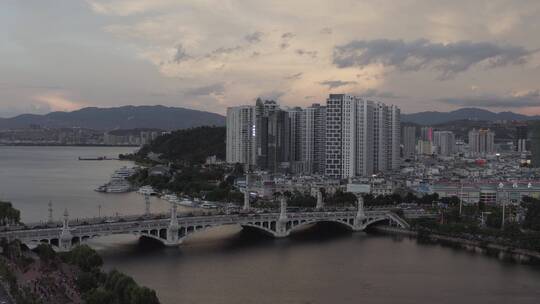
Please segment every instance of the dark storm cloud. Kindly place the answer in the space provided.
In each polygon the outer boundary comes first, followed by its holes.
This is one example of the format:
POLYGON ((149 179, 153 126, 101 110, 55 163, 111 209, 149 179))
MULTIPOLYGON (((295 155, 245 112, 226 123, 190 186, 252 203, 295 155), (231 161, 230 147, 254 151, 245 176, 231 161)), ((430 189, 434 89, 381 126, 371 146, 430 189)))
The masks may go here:
POLYGON ((439 100, 445 103, 460 106, 494 107, 520 108, 521 107, 535 107, 540 106, 540 90, 535 90, 522 95, 516 96, 484 96, 474 97, 452 98, 444 98, 439 100))
POLYGON ((356 40, 334 48, 333 55, 333 62, 338 68, 357 67, 362 67, 372 64, 381 64, 395 67, 403 71, 416 71, 424 69, 433 69, 439 71, 441 79, 449 78, 457 73, 463 72, 475 65, 482 63, 491 68, 501 66, 521 64, 525 63, 528 55, 535 53, 520 46, 512 46, 508 45, 502 46, 486 42, 479 42, 463 41, 447 44, 433 43, 425 39, 421 39, 409 42, 398 40, 376 39, 378 40, 356 40))
POLYGON ((295 51, 298 55, 302 56, 304 55, 309 56, 313 58, 316 58, 317 56, 317 51, 310 51, 302 49, 296 49, 295 51))
POLYGON ((224 85, 221 83, 215 83, 217 84, 213 84, 205 86, 193 88, 188 89, 184 91, 184 94, 188 96, 197 96, 218 95, 223 95, 223 94, 225 90, 224 85))
POLYGON ((182 44, 178 44, 176 48, 176 52, 173 58, 173 61, 177 63, 179 63, 189 58, 190 57, 186 52, 182 44))
POLYGON ((324 81, 318 83, 325 86, 326 86, 330 89, 336 88, 352 84, 356 84, 358 82, 353 81, 349 81, 333 80, 328 80, 324 81))
POLYGON ((261 32, 254 32, 250 34, 249 34, 244 37, 246 41, 247 41, 250 43, 256 43, 260 42, 263 35, 263 33, 261 32))

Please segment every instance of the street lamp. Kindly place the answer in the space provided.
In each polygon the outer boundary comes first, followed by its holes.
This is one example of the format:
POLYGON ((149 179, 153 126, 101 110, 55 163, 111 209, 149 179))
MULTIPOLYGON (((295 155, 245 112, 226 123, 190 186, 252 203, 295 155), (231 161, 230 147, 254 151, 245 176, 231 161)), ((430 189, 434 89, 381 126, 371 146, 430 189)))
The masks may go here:
POLYGON ((481 223, 482 227, 485 227, 485 223, 486 219, 487 219, 487 215, 491 214, 491 212, 487 211, 489 212, 481 212, 481 223), (484 213, 486 216, 486 217, 484 217, 484 213))
POLYGON ((463 195, 463 182, 464 181, 460 180, 460 195, 459 199, 460 197, 459 206, 459 215, 461 218, 462 213, 462 209, 463 195))
MULTIPOLYGON (((501 195, 502 199, 502 215, 501 230, 504 230, 505 218, 505 200, 501 195)), ((498 187, 500 191, 500 192, 505 193, 503 192, 504 186, 504 185, 501 181, 501 183, 499 183, 498 187)))

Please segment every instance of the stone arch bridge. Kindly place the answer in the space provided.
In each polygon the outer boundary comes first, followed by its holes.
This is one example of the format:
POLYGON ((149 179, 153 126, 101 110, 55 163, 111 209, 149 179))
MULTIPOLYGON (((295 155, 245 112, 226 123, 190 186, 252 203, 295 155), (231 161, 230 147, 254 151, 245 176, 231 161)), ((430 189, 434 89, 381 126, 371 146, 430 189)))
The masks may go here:
MULTIPOLYGON (((372 224, 383 221, 387 221, 403 228, 408 228, 407 222, 391 211, 387 210, 364 211, 362 204, 357 210, 326 211, 322 210, 315 210, 311 212, 301 212, 287 213, 286 203, 282 201, 280 212, 268 213, 261 213, 217 214, 198 216, 177 215, 176 206, 171 209, 171 213, 169 218, 154 219, 147 216, 131 217, 112 222, 89 223, 84 221, 80 224, 70 226, 66 211, 62 227, 12 230, 0 232, 0 236, 12 240, 17 239, 30 247, 43 243, 51 244, 56 249, 60 251, 69 251, 73 245, 83 243, 89 239, 112 235, 125 234, 130 234, 152 238, 157 240, 168 246, 178 245, 191 235, 209 228, 225 225, 239 225, 243 227, 248 227, 278 238, 287 237, 293 230, 306 225, 321 222, 332 222, 337 223, 353 231, 361 231, 372 224)), ((423 217, 428 215, 425 213, 408 211, 407 217, 423 217)))

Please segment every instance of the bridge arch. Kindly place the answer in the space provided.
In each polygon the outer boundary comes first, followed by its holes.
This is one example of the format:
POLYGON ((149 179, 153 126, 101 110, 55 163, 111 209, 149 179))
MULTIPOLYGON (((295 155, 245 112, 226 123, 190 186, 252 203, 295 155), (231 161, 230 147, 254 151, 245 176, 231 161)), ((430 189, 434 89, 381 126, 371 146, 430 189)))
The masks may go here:
POLYGON ((385 216, 379 217, 369 217, 367 218, 365 224, 364 222, 364 227, 366 228, 371 225, 377 223, 384 221, 387 221, 392 222, 398 225, 402 228, 409 228, 409 227, 408 223, 397 215, 392 213, 393 214, 386 214, 385 216))
POLYGON ((288 221, 287 224, 286 228, 287 234, 289 234, 295 230, 302 227, 313 224, 322 223, 336 223, 352 231, 355 230, 354 224, 354 220, 344 219, 309 219, 307 220, 298 220, 288 221))

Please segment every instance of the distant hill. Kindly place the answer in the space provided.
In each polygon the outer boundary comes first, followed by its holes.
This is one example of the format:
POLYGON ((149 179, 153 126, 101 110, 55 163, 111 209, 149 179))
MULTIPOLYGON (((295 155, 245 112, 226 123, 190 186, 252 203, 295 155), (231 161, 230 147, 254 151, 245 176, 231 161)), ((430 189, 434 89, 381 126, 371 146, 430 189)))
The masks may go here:
POLYGON ((64 128, 77 127, 100 130, 150 128, 168 130, 184 129, 189 128, 208 125, 221 126, 225 125, 225 117, 219 114, 177 107, 167 107, 158 105, 156 106, 127 106, 108 108, 102 108, 90 107, 70 112, 53 112, 43 115, 25 114, 10 118, 0 118, 0 129, 26 128, 32 125, 38 125, 43 127, 56 128, 64 128))
POLYGON ((143 146, 138 152, 139 156, 144 157, 150 152, 161 154, 161 158, 166 160, 196 162, 201 163, 205 161, 208 156, 214 155, 221 160, 225 160, 225 148, 226 127, 197 127, 173 132, 158 137, 148 145, 143 146))
POLYGON ((402 114, 401 120, 404 122, 410 122, 423 125, 429 125, 440 124, 452 121, 463 120, 496 121, 499 120, 515 120, 519 121, 534 120, 540 119, 540 116, 529 116, 511 112, 503 112, 497 113, 482 109, 476 108, 464 108, 449 112, 445 112, 429 111, 410 114, 402 114))

